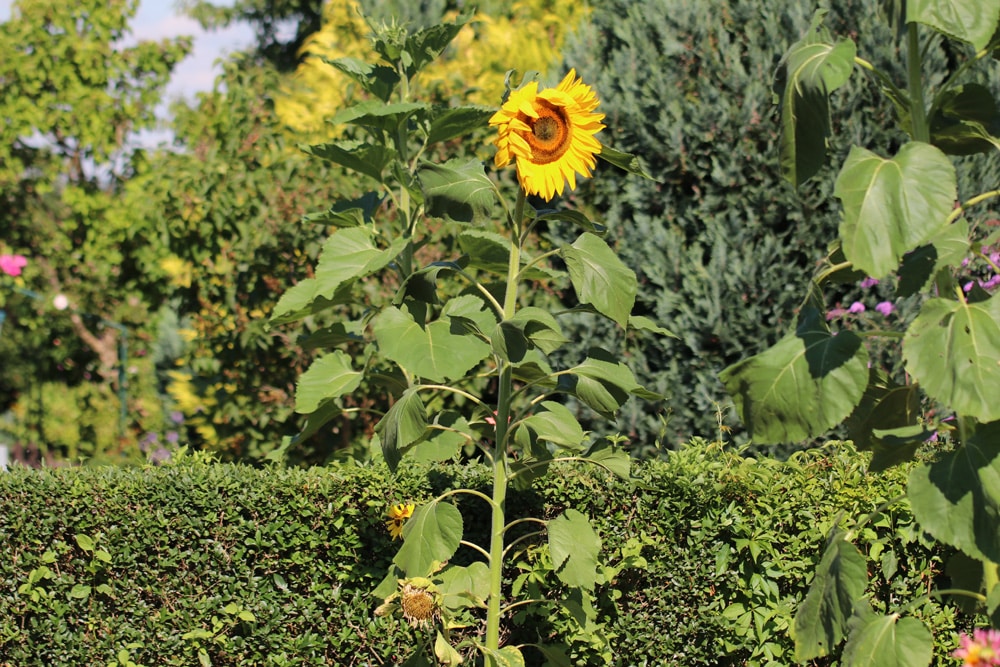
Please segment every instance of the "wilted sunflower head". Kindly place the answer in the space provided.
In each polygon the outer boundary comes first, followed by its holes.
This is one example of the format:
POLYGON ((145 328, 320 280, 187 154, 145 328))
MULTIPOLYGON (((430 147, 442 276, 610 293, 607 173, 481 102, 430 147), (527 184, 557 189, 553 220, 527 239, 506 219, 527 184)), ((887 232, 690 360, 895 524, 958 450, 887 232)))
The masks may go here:
POLYGON ((401 538, 403 527, 406 521, 413 513, 415 506, 412 504, 398 504, 391 506, 388 512, 388 518, 386 522, 386 526, 389 531, 392 538, 397 539, 401 538))
POLYGON ((589 178, 596 163, 596 155, 601 152, 601 143, 593 136, 603 128, 604 114, 593 113, 599 102, 593 90, 576 77, 575 69, 570 71, 558 86, 538 91, 538 82, 531 82, 512 92, 499 111, 490 118, 489 125, 497 127, 498 135, 494 142, 498 149, 495 158, 496 167, 503 167, 515 159, 519 181, 525 192, 550 200, 557 194, 562 194, 567 181, 571 189, 576 188, 576 174, 589 178))
POLYGON ((375 611, 376 615, 381 616, 387 615, 398 604, 404 618, 412 627, 429 627, 441 614, 443 596, 430 579, 419 577, 398 580, 398 590, 389 597, 375 611))

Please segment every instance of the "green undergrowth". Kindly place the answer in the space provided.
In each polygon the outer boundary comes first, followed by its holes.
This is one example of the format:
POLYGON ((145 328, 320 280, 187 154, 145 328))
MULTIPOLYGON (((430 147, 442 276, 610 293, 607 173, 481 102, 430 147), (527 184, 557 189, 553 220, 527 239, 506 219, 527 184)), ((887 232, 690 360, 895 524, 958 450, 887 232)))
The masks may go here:
MULTIPOLYGON (((390 503, 420 501, 454 487, 488 488, 486 469, 474 465, 409 468, 392 477, 382 466, 263 470, 187 457, 165 467, 16 469, 0 476, 0 525, 5 557, 0 560, 0 665, 68 667, 83 665, 400 665, 418 630, 372 613, 379 602, 368 593, 380 582, 396 549, 383 524, 390 503)), ((521 609, 503 630, 509 642, 523 643, 572 636, 574 622, 595 624, 607 643, 568 647, 571 662, 581 665, 792 665, 789 629, 830 530, 836 524, 858 530, 869 561, 871 603, 877 610, 893 598, 909 599, 946 584, 942 574, 947 553, 923 540, 904 502, 886 503, 903 492, 906 470, 865 476, 862 460, 848 445, 837 443, 781 461, 744 458, 697 439, 665 460, 636 464, 634 485, 595 470, 567 469, 509 500, 509 516, 553 516, 570 507, 592 517, 603 544, 605 566, 594 609, 580 609, 577 618, 521 609), (876 517, 861 525, 859 519, 880 508, 876 517)), ((955 631, 970 624, 954 607, 929 599, 911 609, 934 630, 938 658, 953 648, 955 631)), ((525 553, 508 574, 511 583, 558 595, 558 582, 541 579, 544 548, 525 542, 525 553)), ((460 499, 467 539, 484 543, 489 513, 478 499, 460 499)), ((477 558, 472 549, 461 549, 455 560, 477 558)))

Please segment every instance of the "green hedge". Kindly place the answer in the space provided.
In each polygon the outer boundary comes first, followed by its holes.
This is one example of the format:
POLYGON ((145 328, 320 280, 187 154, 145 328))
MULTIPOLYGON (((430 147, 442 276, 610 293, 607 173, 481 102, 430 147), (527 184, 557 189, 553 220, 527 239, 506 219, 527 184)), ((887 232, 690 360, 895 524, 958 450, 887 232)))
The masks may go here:
MULTIPOLYGON (((66 667, 85 665, 336 665, 399 664, 412 642, 408 626, 372 615, 378 602, 368 594, 382 578, 395 549, 382 523, 389 503, 422 499, 457 485, 488 486, 485 469, 444 467, 406 471, 393 479, 381 468, 260 469, 188 459, 162 468, 15 469, 0 476, 0 526, 5 556, 0 562, 0 665, 66 667)), ((613 585, 598 588, 598 614, 618 665, 791 665, 789 626, 833 521, 865 515, 902 490, 905 471, 867 478, 858 454, 834 444, 826 452, 795 455, 787 461, 743 459, 700 440, 668 457, 636 467, 640 484, 633 487, 595 472, 569 470, 513 497, 510 512, 549 516, 571 506, 594 517, 607 563, 621 563, 624 553, 640 553, 648 566, 622 570, 613 585)), ((922 541, 906 506, 893 503, 862 531, 861 547, 872 559, 872 602, 910 600, 940 583, 944 553, 922 541)), ((957 618, 953 607, 929 601, 912 610, 934 628, 939 658, 953 647, 957 618)), ((521 617, 522 626, 510 628, 510 641, 530 641, 554 632, 556 619, 521 617)), ((485 536, 487 513, 471 499, 462 503, 469 540, 485 536)), ((586 646, 571 652, 577 664, 601 664, 598 652, 586 646)))

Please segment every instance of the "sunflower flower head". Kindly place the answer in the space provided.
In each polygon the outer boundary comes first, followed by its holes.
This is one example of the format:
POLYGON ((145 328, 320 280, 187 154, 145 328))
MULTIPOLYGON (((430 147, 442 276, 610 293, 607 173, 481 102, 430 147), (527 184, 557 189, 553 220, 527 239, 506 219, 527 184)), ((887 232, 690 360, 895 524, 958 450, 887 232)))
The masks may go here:
POLYGON ((385 616, 397 609, 401 610, 404 619, 413 627, 428 627, 441 616, 443 599, 443 595, 430 579, 422 577, 414 577, 398 581, 398 589, 384 601, 375 611, 376 616, 385 616))
POLYGON ((570 70, 558 86, 539 91, 537 82, 531 82, 512 92, 499 111, 490 118, 489 125, 497 127, 495 165, 502 168, 515 160, 518 179, 525 192, 550 200, 557 194, 562 194, 567 183, 575 190, 577 174, 589 178, 596 164, 596 157, 601 151, 601 143, 593 136, 605 127, 601 122, 605 116, 594 112, 599 102, 594 90, 577 78, 575 70, 570 70))
POLYGON ((392 539, 401 539, 403 527, 406 521, 413 513, 415 506, 412 504, 397 504, 390 507, 388 513, 388 518, 386 522, 386 526, 390 533, 392 539))

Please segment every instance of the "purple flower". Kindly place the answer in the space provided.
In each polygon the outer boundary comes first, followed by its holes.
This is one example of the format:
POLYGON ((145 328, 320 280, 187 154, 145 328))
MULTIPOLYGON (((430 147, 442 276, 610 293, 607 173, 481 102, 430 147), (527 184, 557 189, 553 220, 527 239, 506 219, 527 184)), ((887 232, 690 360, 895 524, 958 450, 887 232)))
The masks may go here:
POLYGON ((14 277, 21 275, 22 270, 27 264, 27 258, 21 255, 13 255, 5 254, 0 256, 0 271, 14 277))
POLYGON ((969 281, 963 285, 963 291, 967 293, 970 292, 975 283, 975 281, 969 281))
POLYGON ((876 304, 875 309, 877 311, 883 315, 887 316, 893 312, 894 306, 891 302, 887 301, 883 301, 876 304))
POLYGON ((868 289, 872 287, 877 284, 878 284, 878 280, 870 277, 865 277, 860 283, 860 287, 864 289, 868 289))
POLYGON ((855 314, 865 312, 866 308, 863 303, 858 301, 854 301, 850 306, 847 311, 855 314))
POLYGON ((179 435, 177 431, 172 430, 167 432, 165 438, 168 443, 172 444, 176 444, 179 440, 179 435))
POLYGON ((178 424, 184 424, 184 416, 181 411, 175 410, 170 413, 169 418, 173 423, 178 424))
POLYGON ((992 289, 1000 284, 1000 274, 997 274, 984 283, 980 283, 984 290, 988 290, 992 289))

